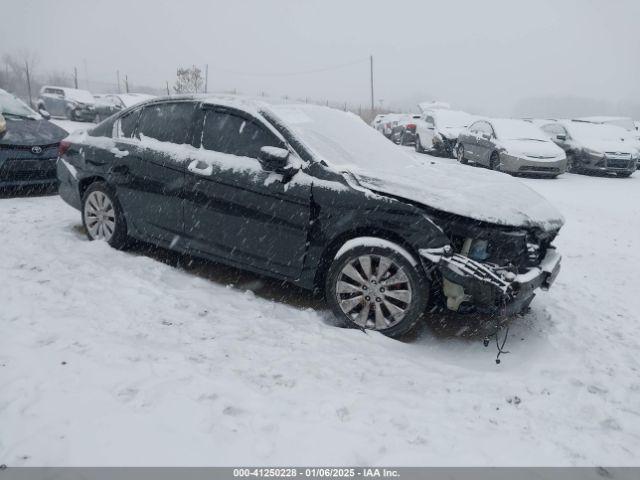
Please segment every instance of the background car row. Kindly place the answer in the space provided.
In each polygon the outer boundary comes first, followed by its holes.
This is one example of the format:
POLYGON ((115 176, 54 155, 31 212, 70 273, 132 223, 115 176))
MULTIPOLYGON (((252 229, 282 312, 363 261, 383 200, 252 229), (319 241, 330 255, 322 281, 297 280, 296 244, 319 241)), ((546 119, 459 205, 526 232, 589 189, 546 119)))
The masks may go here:
POLYGON ((154 97, 150 95, 136 93, 114 94, 99 94, 93 95, 86 90, 55 86, 43 86, 37 104, 38 111, 46 118, 50 117, 65 118, 74 121, 98 122, 125 108, 154 97))
POLYGON ((446 104, 420 104, 422 114, 398 114, 378 115, 372 125, 389 139, 400 145, 413 145, 418 153, 430 153, 453 158, 464 164, 470 164, 517 175, 532 175, 546 177, 556 177, 564 172, 614 174, 621 177, 628 177, 637 169, 640 156, 640 133, 637 122, 625 117, 589 117, 573 119, 504 119, 484 118, 462 111, 450 109, 446 104))

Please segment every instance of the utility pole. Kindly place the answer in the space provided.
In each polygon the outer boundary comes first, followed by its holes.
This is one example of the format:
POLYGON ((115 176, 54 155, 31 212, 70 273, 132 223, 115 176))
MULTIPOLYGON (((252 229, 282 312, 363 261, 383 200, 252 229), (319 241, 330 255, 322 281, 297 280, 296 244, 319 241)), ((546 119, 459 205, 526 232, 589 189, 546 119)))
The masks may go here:
POLYGON ((74 67, 74 88, 78 89, 78 78, 77 67, 74 67))
POLYGON ((130 93, 129 92, 128 75, 125 74, 125 89, 126 93, 130 93))
POLYGON ((166 86, 167 96, 170 96, 170 93, 168 81, 166 81, 166 86))
POLYGON ((204 92, 205 94, 208 93, 208 64, 206 64, 205 67, 205 83, 204 92))
POLYGON ((119 70, 118 69, 116 72, 117 74, 117 89, 118 93, 121 93, 120 75, 119 70))
POLYGON ((371 99, 371 110, 373 113, 374 109, 374 84, 373 63, 373 57, 374 56, 370 55, 370 79, 371 99))
POLYGON ((31 84, 30 77, 30 73, 29 69, 28 60, 25 60, 25 70, 27 82, 29 101, 29 106, 33 106, 32 99, 31 84))

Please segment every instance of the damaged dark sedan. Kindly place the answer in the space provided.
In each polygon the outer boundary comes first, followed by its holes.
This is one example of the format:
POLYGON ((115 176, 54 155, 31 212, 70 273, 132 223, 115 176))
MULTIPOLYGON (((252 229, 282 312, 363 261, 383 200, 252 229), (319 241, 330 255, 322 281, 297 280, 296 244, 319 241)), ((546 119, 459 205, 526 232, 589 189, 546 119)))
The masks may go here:
POLYGON ((560 271, 560 256, 552 244, 564 220, 546 200, 515 179, 500 173, 422 162, 386 140, 355 115, 320 106, 302 105, 276 105, 239 97, 187 96, 153 100, 126 110, 87 131, 75 133, 61 143, 57 168, 62 198, 80 211, 88 237, 123 249, 131 238, 274 277, 307 288, 323 292, 330 307, 345 324, 379 331, 390 336, 400 336, 413 329, 426 311, 438 306, 458 313, 479 312, 498 315, 520 312, 528 306, 538 288, 547 289, 560 271))

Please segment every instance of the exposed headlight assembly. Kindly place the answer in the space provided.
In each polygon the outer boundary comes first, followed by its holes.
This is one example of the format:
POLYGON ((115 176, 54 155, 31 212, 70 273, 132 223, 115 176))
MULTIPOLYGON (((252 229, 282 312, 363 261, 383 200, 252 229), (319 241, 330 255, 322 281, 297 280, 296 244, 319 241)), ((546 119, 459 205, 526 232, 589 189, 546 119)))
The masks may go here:
POLYGON ((583 151, 588 155, 592 157, 599 158, 604 158, 605 154, 602 152, 588 148, 584 148, 583 151))

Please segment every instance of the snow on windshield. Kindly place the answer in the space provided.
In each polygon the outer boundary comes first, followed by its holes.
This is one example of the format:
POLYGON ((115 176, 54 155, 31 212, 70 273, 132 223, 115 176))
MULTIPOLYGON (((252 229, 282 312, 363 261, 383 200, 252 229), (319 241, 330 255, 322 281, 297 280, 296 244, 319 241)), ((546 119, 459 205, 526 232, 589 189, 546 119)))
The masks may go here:
POLYGON ((292 130, 315 155, 330 165, 346 169, 394 171, 403 166, 418 164, 413 157, 382 136, 354 114, 340 111, 327 107, 311 105, 272 105, 267 108, 292 130))
POLYGON ((468 127, 475 120, 474 116, 464 111, 446 110, 441 110, 436 112, 436 121, 439 127, 450 128, 468 127))
POLYGON ((91 93, 85 90, 67 88, 63 90, 65 91, 65 96, 69 99, 79 102, 89 104, 94 104, 95 100, 91 93))
POLYGON ((0 113, 11 115, 14 115, 32 118, 39 118, 39 115, 22 101, 5 91, 0 89, 0 113))
POLYGON ((590 139, 617 141, 619 141, 627 136, 628 132, 621 127, 617 127, 612 125, 596 124, 578 121, 574 122, 572 121, 565 124, 568 129, 571 136, 575 139, 586 141, 590 139))
POLYGON ((548 142, 549 140, 547 136, 537 127, 530 123, 522 120, 504 119, 496 119, 491 121, 498 139, 507 140, 538 140, 548 142))

